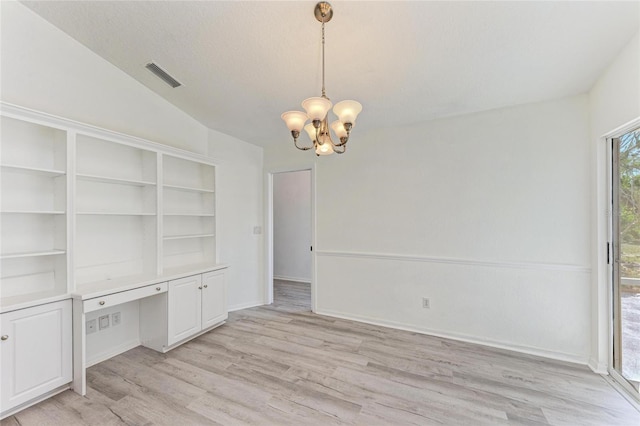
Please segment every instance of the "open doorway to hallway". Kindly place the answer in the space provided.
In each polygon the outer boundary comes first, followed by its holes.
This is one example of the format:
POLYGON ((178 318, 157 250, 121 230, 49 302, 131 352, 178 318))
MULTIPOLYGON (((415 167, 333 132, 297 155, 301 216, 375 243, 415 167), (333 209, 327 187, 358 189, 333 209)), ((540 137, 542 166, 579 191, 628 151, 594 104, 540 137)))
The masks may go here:
POLYGON ((275 308, 290 311, 311 311, 312 256, 311 255, 312 225, 311 170, 276 173, 273 176, 273 304, 275 308))

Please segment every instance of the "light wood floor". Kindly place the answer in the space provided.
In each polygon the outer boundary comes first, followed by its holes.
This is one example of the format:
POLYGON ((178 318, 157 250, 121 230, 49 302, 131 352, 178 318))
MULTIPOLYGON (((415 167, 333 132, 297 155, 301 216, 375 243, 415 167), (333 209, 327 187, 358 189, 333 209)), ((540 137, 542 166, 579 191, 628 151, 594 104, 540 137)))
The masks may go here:
POLYGON ((491 425, 510 424, 533 425, 640 425, 640 414, 600 377, 586 367, 412 333, 311 314, 308 285, 286 282, 277 282, 274 305, 243 310, 231 314, 227 324, 164 355, 139 347, 88 369, 89 390, 86 398, 67 391, 3 421, 1 425, 152 425, 242 424, 313 425, 353 424, 362 425, 420 425, 443 424, 491 425))

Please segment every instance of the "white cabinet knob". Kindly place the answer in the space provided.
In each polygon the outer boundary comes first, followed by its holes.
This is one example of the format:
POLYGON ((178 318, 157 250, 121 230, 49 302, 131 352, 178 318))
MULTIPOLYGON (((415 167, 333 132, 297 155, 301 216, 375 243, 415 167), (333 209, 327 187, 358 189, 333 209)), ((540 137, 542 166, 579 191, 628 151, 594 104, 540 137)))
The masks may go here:
POLYGON ((4 341, 8 339, 10 337, 7 335, 2 335, 0 338, 3 342, 4 341))
POLYGON ((100 300, 99 305, 103 306, 101 305, 105 305, 105 301, 101 301, 100 300))

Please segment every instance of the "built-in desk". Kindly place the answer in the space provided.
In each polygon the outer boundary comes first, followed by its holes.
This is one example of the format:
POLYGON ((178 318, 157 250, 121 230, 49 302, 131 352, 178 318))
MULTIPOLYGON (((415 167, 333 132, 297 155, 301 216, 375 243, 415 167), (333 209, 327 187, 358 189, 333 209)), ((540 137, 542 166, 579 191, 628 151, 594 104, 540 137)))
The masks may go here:
MULTIPOLYGON (((174 270, 160 276, 151 277, 145 276, 99 282, 81 286, 80 290, 72 294, 73 302, 73 368, 74 372, 73 389, 81 395, 86 395, 86 369, 96 361, 89 363, 87 356, 88 345, 87 332, 87 314, 107 309, 135 301, 139 303, 138 339, 133 342, 136 346, 140 344, 160 352, 165 352, 203 333, 224 323, 227 318, 227 301, 225 272, 229 265, 219 264, 184 270, 174 270)), ((115 347, 109 353, 109 357, 130 349, 130 345, 122 347, 115 347)))

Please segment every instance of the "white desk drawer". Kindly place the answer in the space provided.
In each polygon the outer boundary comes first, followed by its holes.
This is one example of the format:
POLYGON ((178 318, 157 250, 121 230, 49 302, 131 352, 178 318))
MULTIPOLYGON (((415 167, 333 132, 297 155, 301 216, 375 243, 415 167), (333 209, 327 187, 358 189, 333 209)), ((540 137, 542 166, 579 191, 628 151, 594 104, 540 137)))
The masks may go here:
POLYGON ((84 313, 87 313, 108 307, 117 305, 131 301, 140 299, 162 293, 167 292, 167 282, 151 285, 130 290, 111 294, 101 297, 90 299, 83 302, 83 307, 84 313))

